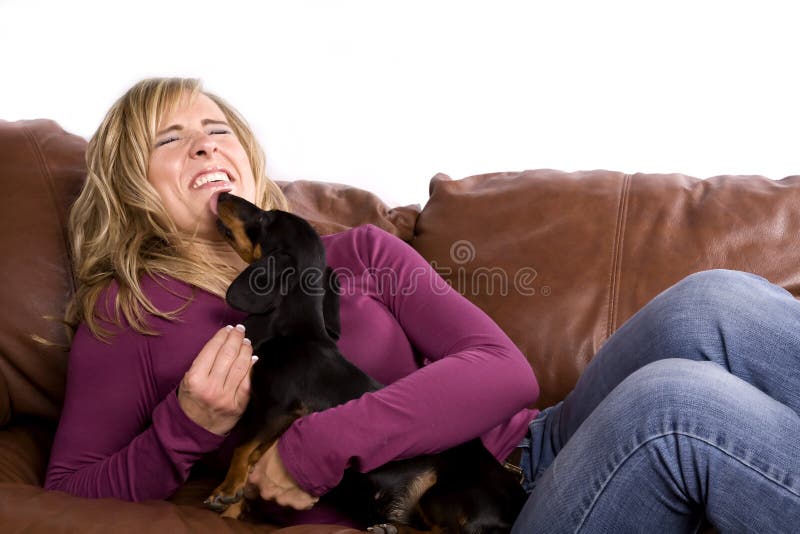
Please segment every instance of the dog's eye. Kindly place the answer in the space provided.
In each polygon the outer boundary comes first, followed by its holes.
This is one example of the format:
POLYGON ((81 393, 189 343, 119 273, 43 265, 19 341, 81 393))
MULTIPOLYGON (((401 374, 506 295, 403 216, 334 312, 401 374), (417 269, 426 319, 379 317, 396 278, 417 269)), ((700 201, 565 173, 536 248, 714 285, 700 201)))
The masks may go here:
POLYGON ((264 221, 263 213, 259 213, 253 220, 252 218, 252 223, 247 225, 246 231, 249 238, 250 238, 255 242, 260 234, 261 236, 263 225, 263 219, 264 221))

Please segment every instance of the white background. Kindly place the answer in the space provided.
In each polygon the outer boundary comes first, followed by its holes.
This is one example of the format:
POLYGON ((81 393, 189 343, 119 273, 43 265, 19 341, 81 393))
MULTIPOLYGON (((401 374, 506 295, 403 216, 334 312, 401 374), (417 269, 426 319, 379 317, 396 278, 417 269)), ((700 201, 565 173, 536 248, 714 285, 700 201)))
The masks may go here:
POLYGON ((628 172, 681 172, 703 178, 722 173, 761 174, 777 179, 797 172, 800 135, 800 20, 792 1, 607 1, 489 2, 340 0, 314 1, 84 1, 0 0, 0 119, 53 118, 67 130, 89 138, 112 102, 139 78, 150 76, 189 76, 203 78, 206 88, 228 100, 249 119, 266 151, 270 176, 279 179, 311 179, 352 184, 371 190, 392 205, 426 202, 429 177, 440 171, 457 178, 477 173, 542 168, 573 170, 600 168, 628 172))

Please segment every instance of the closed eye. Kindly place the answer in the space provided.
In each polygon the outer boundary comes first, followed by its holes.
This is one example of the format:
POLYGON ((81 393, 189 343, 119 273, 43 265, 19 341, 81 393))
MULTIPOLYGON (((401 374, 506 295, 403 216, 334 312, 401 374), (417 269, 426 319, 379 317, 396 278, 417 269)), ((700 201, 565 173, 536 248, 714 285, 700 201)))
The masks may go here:
MULTIPOLYGON (((176 141, 180 139, 179 137, 173 137, 175 136, 163 139, 157 142, 155 146, 156 148, 170 143, 176 141)), ((217 130, 211 130, 208 135, 223 135, 232 134, 231 130, 221 129, 217 130)))
POLYGON ((157 142, 155 146, 158 147, 165 145, 174 141, 178 139, 177 137, 170 137, 157 142))

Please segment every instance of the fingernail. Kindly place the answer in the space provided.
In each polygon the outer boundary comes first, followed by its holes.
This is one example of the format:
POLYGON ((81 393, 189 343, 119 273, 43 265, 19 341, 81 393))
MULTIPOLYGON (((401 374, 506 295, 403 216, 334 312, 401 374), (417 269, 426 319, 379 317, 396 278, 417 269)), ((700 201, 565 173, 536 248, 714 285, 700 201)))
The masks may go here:
POLYGON ((257 362, 259 358, 257 355, 252 355, 251 358, 253 364, 257 362))
POLYGON ((233 326, 229 325, 228 324, 225 328, 226 331, 229 331, 233 329, 233 326))
POLYGON ((236 329, 240 330, 241 332, 245 332, 245 328, 244 325, 240 324, 237 324, 236 327, 236 329))
POLYGON ((252 345, 252 341, 247 338, 244 338, 243 341, 244 344, 248 345, 252 345))

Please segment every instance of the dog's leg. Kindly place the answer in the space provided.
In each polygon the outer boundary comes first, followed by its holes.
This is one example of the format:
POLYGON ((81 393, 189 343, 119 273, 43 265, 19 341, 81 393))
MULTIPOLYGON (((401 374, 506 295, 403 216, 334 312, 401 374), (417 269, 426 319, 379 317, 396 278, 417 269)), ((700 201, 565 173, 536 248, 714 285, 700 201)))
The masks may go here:
MULTIPOLYGON (((251 466, 255 465, 258 461, 274 442, 275 441, 269 441, 257 442, 251 442, 254 446, 248 449, 247 454, 246 462, 245 482, 251 466)), ((252 486, 243 488, 243 496, 247 499, 260 499, 258 487, 252 486)))
POLYGON ((204 502, 208 508, 218 512, 225 511, 230 504, 241 501, 242 497, 248 499, 257 499, 258 495, 254 486, 249 493, 245 492, 247 479, 251 468, 290 425, 294 420, 302 414, 298 411, 297 413, 268 417, 269 424, 267 429, 251 440, 246 442, 235 449, 228 472, 225 479, 204 502))
MULTIPOLYGON (((229 470, 224 481, 220 484, 204 502, 208 508, 218 512, 225 511, 230 505, 239 501, 242 497, 248 474, 249 466, 249 459, 254 450, 258 448, 261 443, 255 440, 247 442, 235 449, 229 470)), ((237 507, 237 518, 240 507, 237 507)), ((231 515, 224 514, 228 517, 231 515)))
POLYGON ((247 461, 249 465, 253 465, 258 462, 263 455, 275 442, 275 440, 268 441, 263 441, 259 443, 253 448, 250 451, 247 461))

